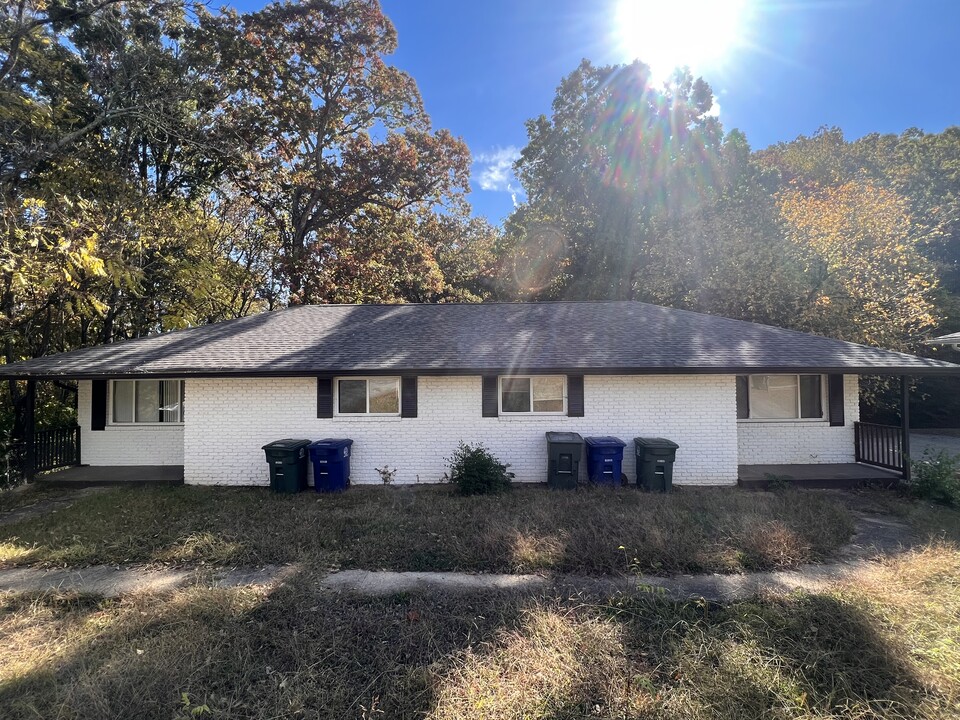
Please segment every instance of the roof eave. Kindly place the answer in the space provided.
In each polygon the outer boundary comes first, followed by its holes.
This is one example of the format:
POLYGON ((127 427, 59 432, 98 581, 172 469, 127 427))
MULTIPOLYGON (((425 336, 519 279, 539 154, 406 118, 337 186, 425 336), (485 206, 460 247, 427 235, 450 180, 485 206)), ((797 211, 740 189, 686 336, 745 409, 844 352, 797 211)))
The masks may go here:
POLYGON ((262 369, 258 370, 241 369, 203 370, 176 369, 159 372, 144 371, 78 372, 0 372, 0 379, 7 380, 47 379, 81 380, 136 378, 152 379, 205 378, 309 377, 347 375, 473 376, 498 374, 657 375, 806 374, 895 375, 924 376, 941 376, 960 375, 960 364, 944 366, 801 366, 797 365, 767 366, 681 366, 645 367, 587 367, 567 366, 530 368, 524 367, 481 367, 375 368, 262 369))

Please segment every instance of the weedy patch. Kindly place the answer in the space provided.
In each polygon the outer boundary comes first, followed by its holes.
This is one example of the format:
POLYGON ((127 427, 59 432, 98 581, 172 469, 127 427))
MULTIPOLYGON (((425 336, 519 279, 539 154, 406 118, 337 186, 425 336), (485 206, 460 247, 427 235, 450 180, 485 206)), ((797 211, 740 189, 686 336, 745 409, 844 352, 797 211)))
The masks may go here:
POLYGON ((586 488, 572 492, 550 492, 542 487, 515 486, 512 492, 489 495, 459 496, 448 487, 364 486, 334 495, 275 496, 260 488, 121 488, 81 498, 55 515, 38 517, 0 528, 0 561, 10 565, 69 566, 138 563, 229 565, 254 565, 305 562, 327 567, 424 571, 549 572, 622 575, 638 570, 647 574, 722 572, 784 568, 831 557, 853 534, 853 519, 848 509, 832 495, 792 490, 773 493, 744 492, 734 489, 685 489, 665 496, 630 489, 586 488))
POLYGON ((960 550, 941 542, 878 564, 870 574, 827 593, 764 598, 730 604, 667 601, 654 593, 612 597, 500 594, 456 595, 407 593, 377 598, 319 592, 316 576, 307 570, 276 590, 191 589, 164 596, 134 596, 112 601, 56 594, 0 597, 0 717, 16 720, 41 717, 88 720, 122 716, 145 719, 289 717, 572 720, 586 718, 742 719, 763 717, 820 720, 843 718, 953 720, 960 702, 960 550))

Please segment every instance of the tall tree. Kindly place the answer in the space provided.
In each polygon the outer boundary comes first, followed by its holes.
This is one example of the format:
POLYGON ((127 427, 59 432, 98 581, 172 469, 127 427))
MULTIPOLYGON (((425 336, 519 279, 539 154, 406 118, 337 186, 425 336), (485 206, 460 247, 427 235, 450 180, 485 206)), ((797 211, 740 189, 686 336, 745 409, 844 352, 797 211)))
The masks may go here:
POLYGON ((805 273, 810 281, 810 300, 800 323, 825 334, 877 346, 911 350, 936 323, 933 295, 936 284, 936 276, 931 265, 917 250, 923 239, 911 216, 908 201, 891 191, 866 182, 851 182, 828 188, 789 188, 781 194, 780 205, 789 238, 797 245, 805 263, 805 273))
MULTIPOLYGON (((105 342, 232 315, 235 308, 250 308, 249 301, 231 302, 225 284, 246 282, 246 267, 229 253, 230 242, 214 241, 216 222, 207 199, 232 156, 225 150, 212 114, 217 106, 207 67, 188 63, 180 42, 189 19, 182 2, 132 2, 22 2, 1 17, 3 75, 0 82, 0 300, 4 360, 8 362, 96 342, 105 342)), ((22 426, 23 398, 18 384, 10 382, 6 387, 18 426, 22 426)))
POLYGON ((413 78, 384 61, 396 48, 396 32, 375 0, 308 0, 304 2, 275 2, 256 12, 241 14, 229 10, 217 15, 201 12, 199 30, 204 50, 227 76, 222 81, 230 96, 223 107, 224 120, 248 148, 246 167, 232 177, 272 222, 281 241, 280 256, 292 303, 325 299, 314 277, 326 261, 335 261, 347 235, 369 227, 372 207, 376 217, 389 220, 391 215, 419 205, 456 204, 466 186, 469 158, 466 146, 444 130, 432 131, 413 78))
POLYGON ((786 327, 795 326, 808 294, 798 251, 785 237, 775 195, 780 177, 755 164, 745 137, 735 130, 725 139, 718 166, 717 196, 714 202, 702 205, 676 218, 666 218, 654 226, 655 241, 649 244, 648 261, 637 277, 635 289, 636 298, 660 304, 786 327))
POLYGON ((678 217, 712 199, 723 133, 715 116, 709 115, 714 100, 708 84, 681 71, 662 87, 653 86, 648 67, 639 61, 627 66, 597 66, 585 61, 559 85, 550 117, 541 116, 527 122, 528 143, 515 167, 529 200, 512 215, 506 227, 515 247, 513 261, 520 292, 530 297, 628 298, 634 295, 635 278, 643 266, 654 223, 664 218, 678 217))
MULTIPOLYGON (((469 158, 464 144, 445 131, 432 131, 413 80, 383 60, 396 46, 396 33, 374 0, 279 2, 253 13, 213 12, 184 0, 17 0, 0 8, 0 335, 5 362, 232 317, 293 302, 435 300, 459 295, 443 273, 446 266, 465 283, 473 280, 468 243, 484 234, 467 231, 465 191, 469 158)), ((4 387, 18 427, 23 425, 21 387, 11 382, 4 387)))

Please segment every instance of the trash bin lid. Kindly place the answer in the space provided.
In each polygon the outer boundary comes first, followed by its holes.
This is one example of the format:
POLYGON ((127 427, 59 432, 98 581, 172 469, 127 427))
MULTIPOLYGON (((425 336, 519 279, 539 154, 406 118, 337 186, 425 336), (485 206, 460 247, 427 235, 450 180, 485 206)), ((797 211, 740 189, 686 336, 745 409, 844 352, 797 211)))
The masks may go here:
POLYGON ((571 432, 545 432, 546 438, 549 443, 582 443, 583 439, 579 434, 571 432))
POLYGON ((635 445, 639 447, 654 448, 676 449, 680 448, 678 444, 670 440, 664 438, 646 437, 638 437, 634 439, 635 445))
POLYGON ((299 439, 292 439, 288 438, 271 442, 261 448, 264 450, 272 449, 281 450, 296 450, 310 445, 311 440, 299 439))
POLYGON ((311 449, 324 449, 333 450, 351 446, 354 440, 350 439, 347 439, 325 438, 310 444, 311 449))
POLYGON ((588 446, 598 448, 621 448, 625 447, 626 443, 618 438, 611 436, 601 436, 597 437, 588 437, 583 440, 588 446))

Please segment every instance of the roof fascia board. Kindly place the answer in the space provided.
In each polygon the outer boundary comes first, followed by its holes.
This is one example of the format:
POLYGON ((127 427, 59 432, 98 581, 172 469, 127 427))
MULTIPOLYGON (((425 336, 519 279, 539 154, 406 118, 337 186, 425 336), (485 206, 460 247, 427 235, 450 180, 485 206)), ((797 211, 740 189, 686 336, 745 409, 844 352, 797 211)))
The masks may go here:
POLYGON ((655 375, 802 374, 911 375, 960 375, 960 364, 953 367, 920 367, 898 366, 873 367, 863 366, 723 366, 693 367, 689 366, 636 368, 563 366, 543 368, 509 367, 459 368, 412 368, 340 369, 320 368, 312 370, 258 370, 188 371, 84 373, 5 373, 0 370, 0 379, 62 379, 77 380, 134 378, 153 379, 224 378, 303 377, 322 375, 348 376, 352 375, 379 376, 412 375, 425 376, 453 376, 495 374, 522 374, 655 375))

